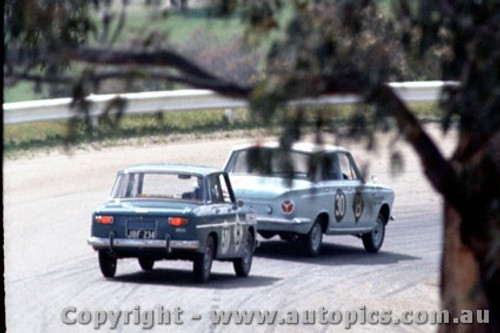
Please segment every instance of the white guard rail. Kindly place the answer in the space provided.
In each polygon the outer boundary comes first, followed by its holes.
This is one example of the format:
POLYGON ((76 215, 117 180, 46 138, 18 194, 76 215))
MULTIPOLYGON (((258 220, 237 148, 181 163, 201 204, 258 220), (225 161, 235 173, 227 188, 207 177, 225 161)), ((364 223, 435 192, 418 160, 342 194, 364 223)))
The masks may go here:
MULTIPOLYGON (((167 91, 105 95, 89 95, 88 100, 92 102, 90 113, 92 117, 100 114, 107 103, 114 98, 119 97, 126 99, 128 103, 126 111, 128 114, 139 113, 172 112, 188 110, 225 109, 246 106, 246 101, 224 97, 209 90, 178 90, 174 91, 167 91)), ((71 98, 61 98, 59 99, 41 100, 3 104, 3 118, 4 124, 10 124, 69 119, 75 115, 75 110, 70 108, 71 98)), ((430 102, 438 100, 442 89, 446 85, 457 85, 453 82, 433 81, 389 83, 402 99, 408 102, 430 102)), ((350 104, 359 102, 359 98, 355 95, 336 95, 317 98, 304 99, 295 101, 290 104, 350 104)))

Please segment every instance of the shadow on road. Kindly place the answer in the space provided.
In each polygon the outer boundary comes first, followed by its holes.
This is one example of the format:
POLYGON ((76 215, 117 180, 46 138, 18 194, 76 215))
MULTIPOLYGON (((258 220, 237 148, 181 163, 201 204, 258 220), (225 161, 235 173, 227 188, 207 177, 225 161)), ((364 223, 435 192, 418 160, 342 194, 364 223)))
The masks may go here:
POLYGON ((397 263, 403 261, 422 259, 421 258, 404 254, 383 251, 383 247, 380 252, 375 254, 366 252, 363 247, 355 246, 342 245, 324 242, 320 254, 316 257, 312 258, 307 256, 302 249, 302 244, 298 243, 281 241, 268 240, 261 242, 255 252, 255 256, 259 257, 297 262, 332 266, 345 265, 384 265, 397 263))
POLYGON ((205 288, 232 289, 257 287, 271 285, 280 280, 279 278, 252 275, 252 272, 247 278, 239 278, 232 274, 212 272, 210 279, 206 284, 197 284, 193 279, 192 270, 169 269, 159 268, 149 272, 145 272, 139 271, 134 273, 119 275, 110 281, 117 281, 127 283, 162 285, 193 288, 194 287, 205 288))

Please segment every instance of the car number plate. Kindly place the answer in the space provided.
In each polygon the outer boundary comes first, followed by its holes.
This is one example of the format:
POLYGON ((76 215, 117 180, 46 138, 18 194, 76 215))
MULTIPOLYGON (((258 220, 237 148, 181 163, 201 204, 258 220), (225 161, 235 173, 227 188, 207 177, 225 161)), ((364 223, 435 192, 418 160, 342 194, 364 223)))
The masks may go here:
POLYGON ((128 228, 127 233, 128 238, 143 239, 154 239, 155 237, 155 232, 154 230, 134 229, 129 229, 128 228))

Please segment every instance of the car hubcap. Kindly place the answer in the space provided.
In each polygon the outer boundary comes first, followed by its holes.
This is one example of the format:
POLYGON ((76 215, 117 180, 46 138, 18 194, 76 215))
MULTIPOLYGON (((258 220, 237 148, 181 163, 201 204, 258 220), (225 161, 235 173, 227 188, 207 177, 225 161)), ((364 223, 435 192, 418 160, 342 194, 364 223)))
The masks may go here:
POLYGON ((250 260, 250 252, 248 248, 248 245, 245 249, 245 250, 243 258, 243 263, 246 268, 249 264, 250 260))
POLYGON ((311 241, 313 249, 317 249, 320 245, 321 236, 321 232, 319 228, 319 225, 315 224, 315 225, 313 228, 311 236, 311 241))
POLYGON ((383 228, 383 223, 379 218, 377 221, 377 224, 374 230, 373 231, 372 236, 374 244, 374 245, 378 246, 381 242, 383 238, 384 232, 383 228))
POLYGON ((208 270, 210 267, 211 260, 210 255, 208 252, 205 258, 205 270, 208 270))
POLYGON ((212 248, 211 246, 207 246, 207 249, 205 254, 204 263, 204 267, 205 275, 208 275, 209 270, 210 271, 212 259, 212 248))

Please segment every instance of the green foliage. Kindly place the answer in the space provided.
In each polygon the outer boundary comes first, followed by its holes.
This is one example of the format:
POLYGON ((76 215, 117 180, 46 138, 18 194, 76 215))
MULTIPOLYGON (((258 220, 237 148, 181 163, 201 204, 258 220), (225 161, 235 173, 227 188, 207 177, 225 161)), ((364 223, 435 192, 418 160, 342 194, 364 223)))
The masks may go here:
MULTIPOLYGON (((110 114, 111 118, 101 117, 89 125, 79 120, 75 125, 73 142, 101 145, 114 145, 126 140, 142 138, 154 138, 153 141, 169 140, 173 137, 180 135, 215 135, 225 131, 229 135, 237 135, 239 130, 256 130, 265 129, 271 134, 280 135, 280 125, 284 122, 300 119, 302 133, 316 133, 318 116, 322 119, 323 125, 319 131, 339 133, 346 130, 346 125, 358 108, 349 105, 341 105, 334 108, 315 107, 311 106, 300 110, 301 115, 297 116, 297 109, 285 109, 278 113, 271 121, 267 121, 253 117, 247 108, 237 110, 233 120, 228 118, 223 110, 215 110, 159 113, 152 115, 124 115, 120 119, 118 128, 111 120, 114 116, 110 114)), ((10 156, 38 150, 64 146, 67 142, 68 126, 65 121, 46 122, 10 125, 4 127, 3 147, 6 154, 10 156)), ((423 121, 435 121, 439 119, 441 111, 436 104, 422 103, 415 103, 410 106, 423 121)))
POLYGON ((170 140, 172 136, 189 135, 215 134, 221 131, 226 131, 257 128, 264 125, 249 117, 248 113, 244 110, 237 110, 237 122, 229 121, 222 110, 218 111, 210 110, 206 111, 192 111, 172 113, 159 113, 152 115, 124 115, 119 117, 119 127, 114 120, 115 114, 111 113, 107 116, 102 116, 89 122, 82 120, 77 121, 69 128, 67 123, 63 121, 8 125, 4 129, 4 150, 8 156, 13 154, 53 147, 63 146, 68 143, 68 131, 71 130, 71 142, 78 144, 83 143, 101 145, 112 145, 123 140, 146 137, 152 137, 156 140, 170 140))
POLYGON ((7 0, 4 5, 4 31, 5 59, 4 68, 6 67, 8 73, 14 69, 21 67, 27 72, 35 68, 43 72, 47 79, 54 79, 70 64, 64 53, 85 44, 90 35, 97 33, 95 23, 90 19, 88 2, 76 1, 47 1, 25 0, 15 1, 7 0))
MULTIPOLYGON (((199 50, 212 59, 230 59, 245 52, 244 58, 255 58, 255 52, 241 51, 241 42, 235 37, 242 34, 244 28, 238 17, 227 17, 214 16, 213 11, 201 9, 188 9, 181 12, 168 8, 160 7, 153 2, 149 4, 134 2, 125 6, 119 1, 74 2, 68 1, 42 2, 29 11, 36 16, 42 10, 48 18, 57 13, 60 5, 67 11, 74 10, 82 15, 75 15, 73 21, 88 22, 88 30, 82 29, 78 34, 81 44, 75 45, 61 42, 57 31, 64 30, 64 26, 52 27, 52 33, 45 33, 45 25, 36 26, 26 23, 27 15, 15 15, 23 8, 32 4, 27 0, 19 2, 9 1, 5 4, 6 13, 5 52, 7 60, 3 67, 6 72, 4 91, 5 102, 9 102, 71 96, 71 86, 76 84, 80 78, 90 82, 86 86, 86 93, 118 93, 134 91, 164 90, 184 87, 148 78, 147 75, 141 74, 127 78, 108 79, 98 82, 93 79, 101 73, 115 72, 116 68, 112 66, 88 66, 83 62, 65 60, 76 48, 88 46, 110 49, 115 48, 126 50, 153 50, 166 47, 179 50, 195 61, 203 63, 206 58, 201 57, 199 50), (33 42, 26 36, 41 35, 33 42)), ((239 76, 241 62, 231 64, 225 71, 233 77, 239 76)), ((250 69, 246 64, 244 72, 249 73, 250 69)))
POLYGON ((445 129, 449 128, 452 119, 459 119, 461 129, 471 136, 471 144, 463 153, 465 158, 475 151, 495 133, 500 129, 500 54, 498 50, 500 46, 500 2, 493 0, 484 1, 439 2, 433 1, 420 1, 418 6, 411 7, 408 1, 402 1, 398 10, 403 18, 403 26, 407 26, 407 31, 403 34, 406 49, 410 54, 425 55, 431 53, 436 53, 440 55, 441 74, 443 80, 460 80, 460 87, 450 87, 444 97, 442 106, 445 111, 443 125, 445 129))
MULTIPOLYGON (((275 112, 280 112, 289 100, 332 93, 359 93, 370 103, 377 101, 377 107, 360 107, 351 117, 352 133, 366 133, 369 138, 373 131, 391 126, 387 104, 381 96, 379 87, 389 81, 428 79, 461 80, 461 88, 450 88, 442 102, 444 128, 448 128, 453 119, 458 119, 462 127, 472 133, 479 145, 499 128, 499 49, 499 1, 465 1, 457 3, 425 0, 417 2, 404 0, 364 1, 274 0, 248 1, 212 1, 206 9, 182 7, 180 11, 162 7, 161 2, 147 1, 143 4, 107 1, 82 2, 66 0, 39 1, 23 0, 5 2, 5 83, 27 79, 35 83, 48 82, 52 87, 51 96, 71 92, 85 119, 84 96, 90 93, 154 90, 181 87, 183 83, 197 87, 212 87, 226 94, 247 98, 255 115, 266 121, 273 119, 275 112), (155 64, 155 51, 174 50, 184 61, 168 63, 162 67, 155 64), (119 53, 113 63, 109 58, 90 59, 86 53, 77 54, 88 47, 119 53), (136 66, 135 61, 123 61, 137 50, 148 52, 153 60, 146 66, 136 66), (185 73, 186 64, 192 67, 185 73)), ((284 133, 300 133, 300 121, 286 122, 284 133)), ((316 124, 328 124, 330 119, 317 118, 316 124)))

